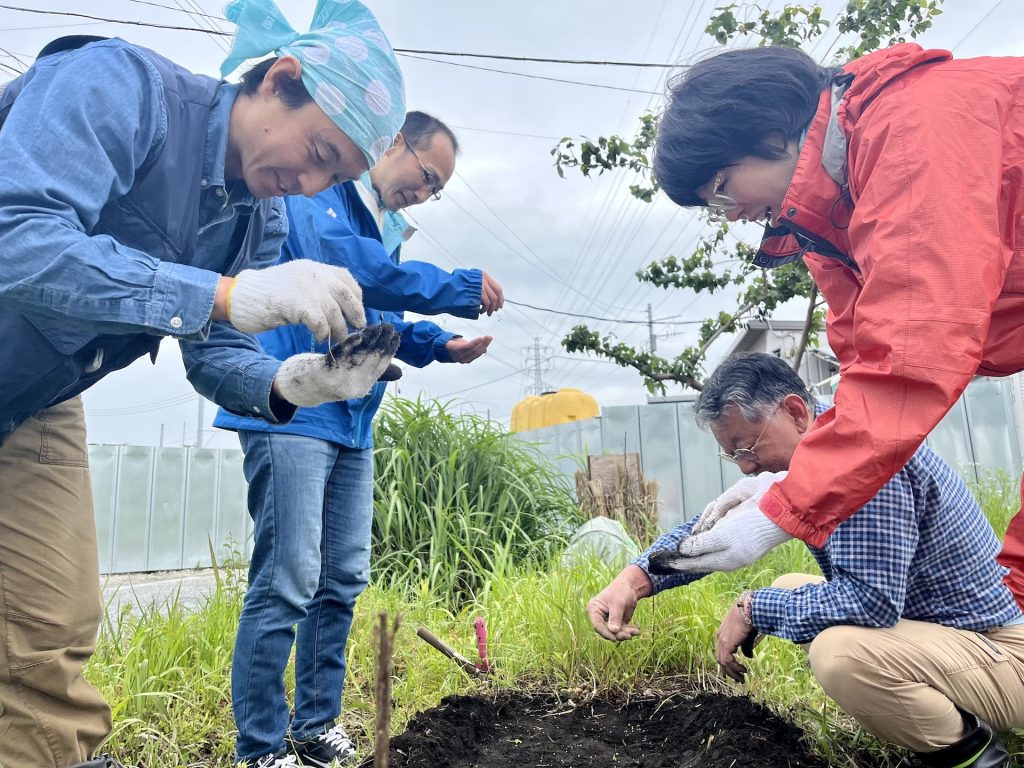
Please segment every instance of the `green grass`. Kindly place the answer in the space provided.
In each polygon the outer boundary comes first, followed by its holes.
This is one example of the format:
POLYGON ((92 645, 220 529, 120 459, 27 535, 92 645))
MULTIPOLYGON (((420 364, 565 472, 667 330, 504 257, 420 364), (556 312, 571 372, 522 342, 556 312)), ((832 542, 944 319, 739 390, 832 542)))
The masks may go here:
MULTIPOLYGON (((715 630, 732 597, 745 586, 768 584, 778 573, 815 568, 805 550, 794 542, 769 556, 755 569, 715 576, 642 602, 634 621, 643 629, 640 638, 617 645, 601 640, 590 628, 583 606, 615 574, 603 565, 507 574, 491 579, 478 599, 455 610, 430 592, 371 586, 360 600, 348 653, 349 670, 344 719, 364 754, 369 750, 373 716, 374 628, 379 611, 401 616, 402 625, 395 643, 394 730, 400 732, 415 712, 436 705, 443 696, 489 686, 560 691, 574 699, 652 689, 734 690, 744 692, 804 726, 832 766, 857 766, 855 749, 881 750, 830 703, 810 675, 803 653, 794 646, 771 638, 760 646, 745 687, 725 682, 717 674, 712 650, 715 630), (488 620, 491 658, 498 670, 488 683, 477 683, 414 635, 417 626, 426 626, 470 658, 476 658, 472 621, 479 614, 488 620)), ((113 706, 116 726, 108 748, 129 764, 141 766, 230 766, 234 734, 229 695, 230 651, 242 595, 241 579, 231 570, 205 605, 190 614, 174 599, 125 614, 119 624, 107 624, 87 674, 113 706)))
MULTIPOLYGON (((402 625, 395 643, 392 729, 399 733, 416 712, 436 705, 444 695, 495 688, 538 689, 560 692, 578 702, 589 696, 625 696, 637 691, 706 690, 742 692, 802 726, 815 750, 832 766, 896 765, 899 756, 879 745, 827 698, 810 673, 804 652, 793 644, 770 638, 759 646, 744 687, 722 679, 713 656, 715 632, 732 599, 744 588, 766 586, 784 572, 818 572, 805 546, 791 541, 743 572, 717 574, 642 602, 633 620, 643 633, 629 642, 614 645, 599 638, 591 629, 583 607, 615 574, 598 562, 565 570, 557 565, 557 553, 576 519, 565 484, 489 422, 473 417, 453 417, 438 403, 392 401, 379 420, 374 537, 374 582, 360 599, 349 647, 344 720, 364 756, 370 750, 374 707, 374 629, 378 612, 401 616, 402 625), (472 622, 477 615, 487 618, 495 675, 485 682, 472 679, 414 635, 423 625, 473 659, 476 653, 472 622)), ((147 768, 175 766, 231 767, 235 733, 230 704, 230 656, 245 585, 241 569, 222 567, 214 594, 196 611, 185 610, 175 596, 158 605, 138 606, 106 624, 86 674, 113 707, 115 729, 107 748, 127 764, 147 768)), ((1016 482, 1000 474, 988 474, 972 489, 1000 534, 1019 505, 1016 482)))

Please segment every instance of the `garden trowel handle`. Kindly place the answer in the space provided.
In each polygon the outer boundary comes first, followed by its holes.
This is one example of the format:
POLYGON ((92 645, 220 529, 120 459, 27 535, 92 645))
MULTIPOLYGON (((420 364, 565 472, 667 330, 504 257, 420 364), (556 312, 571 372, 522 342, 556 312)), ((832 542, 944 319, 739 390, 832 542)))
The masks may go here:
POLYGON ((475 665, 424 627, 418 627, 416 634, 422 639, 441 653, 454 661, 469 674, 476 676, 480 674, 480 672, 475 665))

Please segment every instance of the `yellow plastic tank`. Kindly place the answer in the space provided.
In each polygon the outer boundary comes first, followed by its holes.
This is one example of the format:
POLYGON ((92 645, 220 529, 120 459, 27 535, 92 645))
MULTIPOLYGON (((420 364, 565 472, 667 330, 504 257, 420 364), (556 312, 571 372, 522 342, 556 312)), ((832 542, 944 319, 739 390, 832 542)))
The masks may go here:
POLYGON ((510 432, 519 432, 595 417, 600 413, 599 406, 594 398, 581 390, 574 388, 563 388, 556 391, 546 392, 539 396, 529 396, 515 405, 511 415, 510 432))

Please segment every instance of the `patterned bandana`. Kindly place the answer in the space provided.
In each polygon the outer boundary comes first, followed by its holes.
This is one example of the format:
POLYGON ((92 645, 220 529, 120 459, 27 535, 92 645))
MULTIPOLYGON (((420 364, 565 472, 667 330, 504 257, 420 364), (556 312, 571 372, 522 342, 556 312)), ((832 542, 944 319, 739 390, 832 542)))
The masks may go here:
POLYGON ((234 0, 225 9, 225 16, 238 26, 232 48, 221 68, 221 76, 227 76, 245 60, 263 57, 271 52, 297 58, 302 66, 302 81, 318 106, 362 151, 371 168, 391 145, 405 118, 404 81, 392 48, 373 14, 359 0, 318 0, 310 30, 303 34, 296 33, 272 0, 234 0))

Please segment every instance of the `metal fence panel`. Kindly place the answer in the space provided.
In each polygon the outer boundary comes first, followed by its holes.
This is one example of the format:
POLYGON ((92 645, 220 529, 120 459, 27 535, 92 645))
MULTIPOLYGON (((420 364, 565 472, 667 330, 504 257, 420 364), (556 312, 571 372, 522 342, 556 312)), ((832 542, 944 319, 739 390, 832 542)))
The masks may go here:
POLYGON ((91 474, 94 508, 97 530, 99 562, 101 573, 112 573, 112 561, 114 549, 114 535, 117 506, 117 497, 116 492, 118 475, 117 471, 119 452, 118 446, 102 445, 91 445, 89 449, 89 461, 91 474))
POLYGON ((150 510, 154 464, 153 456, 155 449, 145 446, 121 446, 116 497, 118 513, 115 518, 113 556, 110 564, 114 572, 134 572, 147 570, 148 532, 152 516, 148 514, 119 514, 123 510, 150 510))
MULTIPOLYGON (((684 487, 683 504, 677 519, 661 521, 666 528, 689 520, 701 511, 710 499, 714 498, 735 480, 727 481, 724 474, 730 471, 717 456, 718 446, 713 437, 708 431, 699 428, 693 418, 691 405, 684 403, 672 404, 679 426, 679 455, 684 487)), ((733 465, 728 466, 738 473, 738 468, 733 465)))
POLYGON ((641 466, 646 479, 656 479, 659 485, 659 523, 663 528, 672 527, 684 518, 683 485, 680 455, 680 443, 675 408, 658 408, 646 407, 639 410, 641 446, 659 446, 660 450, 647 450, 641 454, 641 466))
POLYGON ((608 454, 641 453, 641 442, 639 426, 639 406, 613 406, 605 409, 600 419, 602 428, 602 439, 603 451, 608 454))
MULTIPOLYGON (((608 407, 600 417, 580 423, 581 435, 594 435, 599 428, 602 436, 601 451, 609 454, 639 451, 646 478, 657 480, 662 487, 660 524, 666 528, 692 518, 711 500, 742 477, 738 465, 717 458, 718 446, 710 432, 697 428, 690 403, 668 401, 639 406, 608 407)), ((1008 379, 976 379, 928 438, 928 445, 969 481, 976 481, 978 466, 1020 475, 1021 469, 1018 430, 1012 402, 1013 381, 1008 379)), ((548 456, 559 439, 552 428, 542 428, 515 435, 534 443, 548 456)), ((596 454, 596 441, 588 440, 589 453, 596 454)))
POLYGON ((252 527, 246 501, 246 485, 242 468, 243 455, 241 451, 222 451, 215 451, 218 467, 217 483, 218 489, 218 510, 215 547, 218 559, 222 562, 227 556, 243 555, 247 556, 251 551, 251 539, 252 527))
POLYGON ((150 511, 148 570, 168 570, 182 567, 181 557, 186 506, 187 470, 187 451, 179 448, 158 448, 156 452, 156 466, 152 505, 150 511))
POLYGON ((1013 410, 1009 394, 1010 380, 979 379, 968 388, 963 399, 966 403, 968 422, 965 437, 970 443, 973 462, 979 467, 1016 474, 1020 465, 1017 441, 1007 427, 1013 424, 1013 410))
MULTIPOLYGON (((250 555, 252 522, 247 513, 241 450, 91 445, 90 459, 101 571, 105 573, 186 568, 211 565, 210 543, 221 561, 227 555, 250 555)), ((710 433, 697 428, 688 403, 670 402, 639 406, 608 407, 598 418, 515 434, 516 438, 531 443, 571 480, 588 455, 639 453, 646 478, 661 484, 661 525, 667 528, 694 517, 712 499, 742 476, 737 466, 717 458, 718 447, 710 433)), ((939 455, 973 481, 977 465, 1019 475, 1021 460, 1011 380, 982 379, 971 383, 965 395, 933 432, 928 442, 939 455)))

